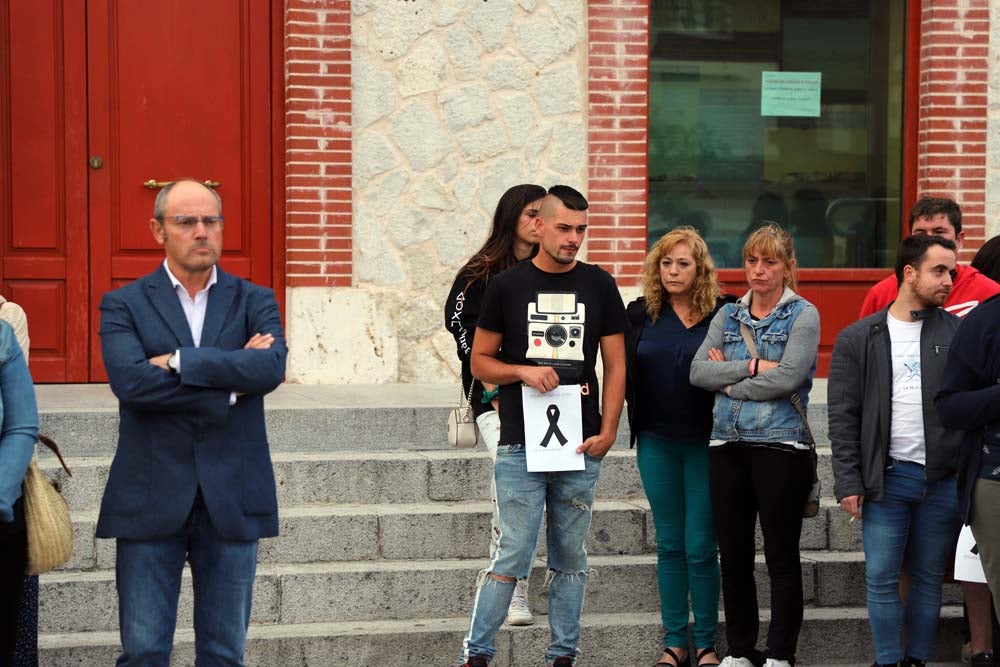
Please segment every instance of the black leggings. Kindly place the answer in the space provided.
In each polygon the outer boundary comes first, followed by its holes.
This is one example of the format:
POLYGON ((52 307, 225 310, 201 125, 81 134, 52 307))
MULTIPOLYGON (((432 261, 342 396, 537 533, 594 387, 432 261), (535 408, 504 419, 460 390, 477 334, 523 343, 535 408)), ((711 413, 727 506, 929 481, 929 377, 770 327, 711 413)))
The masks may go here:
POLYGON ((24 520, 23 502, 20 498, 14 505, 14 520, 10 523, 0 523, 0 667, 6 667, 11 664, 15 647, 18 622, 18 614, 22 596, 25 569, 27 562, 27 537, 24 520))
POLYGON ((743 443, 710 448, 710 478, 712 509, 718 542, 729 654, 735 657, 745 657, 760 665, 763 657, 794 662, 797 642, 803 619, 803 597, 799 542, 802 524, 802 511, 812 484, 811 452, 749 446, 743 443), (772 618, 768 630, 767 645, 763 654, 757 651, 759 621, 756 586, 754 574, 755 542, 755 525, 758 514, 764 539, 764 552, 770 580, 772 618))

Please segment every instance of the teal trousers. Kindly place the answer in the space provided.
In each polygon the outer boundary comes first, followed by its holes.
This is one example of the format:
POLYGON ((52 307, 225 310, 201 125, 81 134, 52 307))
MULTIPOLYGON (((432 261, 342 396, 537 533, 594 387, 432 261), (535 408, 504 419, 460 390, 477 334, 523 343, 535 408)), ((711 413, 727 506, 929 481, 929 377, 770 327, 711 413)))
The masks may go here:
POLYGON ((650 504, 655 525, 657 552, 657 575, 665 646, 688 647, 689 610, 694 612, 694 624, 692 635, 696 649, 714 646, 717 634, 720 579, 717 544, 711 510, 709 482, 709 455, 707 442, 695 443, 673 442, 648 433, 639 433, 637 463, 645 492, 650 504))

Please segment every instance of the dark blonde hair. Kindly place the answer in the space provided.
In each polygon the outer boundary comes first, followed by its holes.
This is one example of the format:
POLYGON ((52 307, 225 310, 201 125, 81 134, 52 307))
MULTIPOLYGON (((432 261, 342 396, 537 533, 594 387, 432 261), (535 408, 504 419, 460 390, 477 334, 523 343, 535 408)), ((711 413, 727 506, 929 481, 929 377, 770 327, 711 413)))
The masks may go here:
POLYGON ((790 234, 774 223, 768 223, 752 232, 745 242, 742 253, 744 264, 751 253, 761 257, 773 257, 783 262, 787 270, 782 281, 785 286, 797 292, 797 261, 795 255, 794 243, 790 234))
POLYGON ((669 295, 663 286, 660 274, 660 263, 663 256, 670 253, 678 244, 686 244, 691 251, 696 267, 696 277, 693 285, 691 311, 698 322, 713 311, 717 300, 722 293, 715 266, 706 243, 694 228, 687 226, 680 226, 666 233, 654 244, 645 260, 640 278, 640 282, 646 301, 646 311, 654 324, 659 317, 664 303, 669 301, 669 295))

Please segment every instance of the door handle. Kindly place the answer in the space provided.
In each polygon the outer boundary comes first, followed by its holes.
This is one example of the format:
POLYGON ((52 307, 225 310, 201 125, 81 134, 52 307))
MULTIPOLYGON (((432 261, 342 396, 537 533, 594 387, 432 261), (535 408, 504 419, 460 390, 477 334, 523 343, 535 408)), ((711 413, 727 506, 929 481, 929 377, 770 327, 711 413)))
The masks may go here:
MULTIPOLYGON (((175 181, 158 181, 154 179, 149 179, 143 183, 143 186, 148 189, 153 190, 159 189, 172 183, 175 181)), ((206 180, 201 182, 206 186, 213 189, 219 188, 222 182, 210 180, 206 180)))

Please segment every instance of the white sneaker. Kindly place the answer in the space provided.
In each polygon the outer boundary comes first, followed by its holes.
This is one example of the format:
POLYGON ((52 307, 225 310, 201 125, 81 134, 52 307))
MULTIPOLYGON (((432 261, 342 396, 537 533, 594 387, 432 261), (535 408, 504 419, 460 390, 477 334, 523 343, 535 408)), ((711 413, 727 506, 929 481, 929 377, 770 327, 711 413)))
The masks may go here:
POLYGON ((514 626, 524 626, 534 624, 534 619, 531 612, 528 600, 528 585, 527 580, 518 580, 509 606, 507 618, 507 624, 514 626))
POLYGON ((767 659, 765 662, 764 667, 791 667, 790 663, 789 661, 773 659, 767 659))
POLYGON ((755 667, 754 663, 750 659, 743 657, 726 656, 722 660, 719 667, 755 667))

